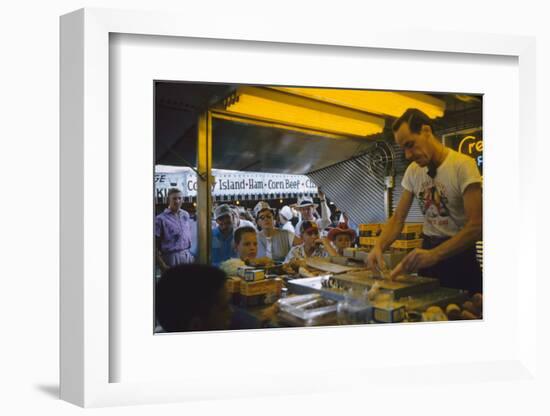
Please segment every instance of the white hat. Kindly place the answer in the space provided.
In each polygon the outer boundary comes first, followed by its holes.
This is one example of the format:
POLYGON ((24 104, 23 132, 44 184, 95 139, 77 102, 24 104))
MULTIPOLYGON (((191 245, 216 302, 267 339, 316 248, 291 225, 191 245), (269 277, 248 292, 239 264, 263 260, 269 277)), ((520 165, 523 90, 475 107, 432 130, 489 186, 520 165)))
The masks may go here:
POLYGON ((290 221, 293 217, 294 216, 292 211, 290 207, 285 205, 286 206, 283 206, 279 212, 279 214, 285 218, 286 220, 290 221))
POLYGON ((307 196, 305 196, 297 200, 299 201, 293 206, 296 208, 301 208, 309 206, 313 206, 317 209, 318 205, 314 203, 312 198, 307 196))
POLYGON ((267 202, 263 201, 261 201, 257 203, 253 210, 254 216, 256 218, 257 218, 260 212, 267 209, 273 212, 274 211, 267 202))

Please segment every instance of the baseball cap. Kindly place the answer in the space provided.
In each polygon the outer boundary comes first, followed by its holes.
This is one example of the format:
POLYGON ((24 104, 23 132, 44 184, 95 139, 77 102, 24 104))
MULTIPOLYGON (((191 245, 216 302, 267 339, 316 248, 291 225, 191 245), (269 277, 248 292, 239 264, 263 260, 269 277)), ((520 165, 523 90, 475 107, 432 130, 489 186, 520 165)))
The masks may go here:
POLYGON ((273 212, 273 210, 268 203, 264 201, 261 201, 257 203, 253 210, 254 216, 256 218, 257 218, 259 213, 264 210, 269 210, 273 212))
POLYGON ((317 224, 315 221, 311 221, 307 220, 305 221, 303 221, 300 226, 300 230, 301 234, 307 233, 309 231, 314 230, 319 231, 319 229, 317 224))
POLYGON ((214 214, 215 219, 217 219, 221 217, 226 215, 230 215, 230 216, 234 215, 234 212, 229 205, 225 204, 221 204, 223 205, 220 205, 215 209, 214 214))

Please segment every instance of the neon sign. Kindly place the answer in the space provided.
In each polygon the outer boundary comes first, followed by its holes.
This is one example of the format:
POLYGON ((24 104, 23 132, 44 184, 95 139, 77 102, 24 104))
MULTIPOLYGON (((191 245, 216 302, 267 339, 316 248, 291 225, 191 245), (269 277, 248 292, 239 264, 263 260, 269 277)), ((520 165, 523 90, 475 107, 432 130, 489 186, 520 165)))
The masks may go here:
POLYGON ((458 146, 458 152, 471 156, 475 159, 478 167, 481 172, 483 161, 483 141, 481 137, 477 137, 472 135, 468 135, 463 137, 458 146))

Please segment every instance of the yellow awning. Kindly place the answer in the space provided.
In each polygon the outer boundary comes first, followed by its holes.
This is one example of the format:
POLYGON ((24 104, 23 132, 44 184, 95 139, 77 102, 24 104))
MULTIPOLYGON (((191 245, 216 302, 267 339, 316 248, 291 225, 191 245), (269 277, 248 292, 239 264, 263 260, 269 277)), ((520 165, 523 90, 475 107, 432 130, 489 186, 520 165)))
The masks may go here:
POLYGON ((446 102, 428 94, 409 92, 391 92, 326 88, 284 87, 260 87, 242 86, 232 96, 224 102, 224 110, 228 116, 245 117, 246 122, 271 125, 278 128, 306 130, 316 134, 363 137, 383 132, 386 116, 399 117, 409 108, 417 108, 433 119, 444 116, 446 102))

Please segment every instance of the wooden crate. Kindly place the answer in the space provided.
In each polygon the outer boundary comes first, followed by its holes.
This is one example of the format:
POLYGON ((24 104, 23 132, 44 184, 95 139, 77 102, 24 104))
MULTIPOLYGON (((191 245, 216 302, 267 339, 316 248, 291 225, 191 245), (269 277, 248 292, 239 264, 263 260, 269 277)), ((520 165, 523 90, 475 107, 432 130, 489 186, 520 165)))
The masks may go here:
POLYGON ((361 237, 360 236, 359 241, 360 246, 373 246, 375 245, 378 238, 379 237, 361 237))
POLYGON ((421 248, 422 246, 422 239, 416 239, 412 240, 395 240, 391 247, 397 249, 408 249, 421 248))

